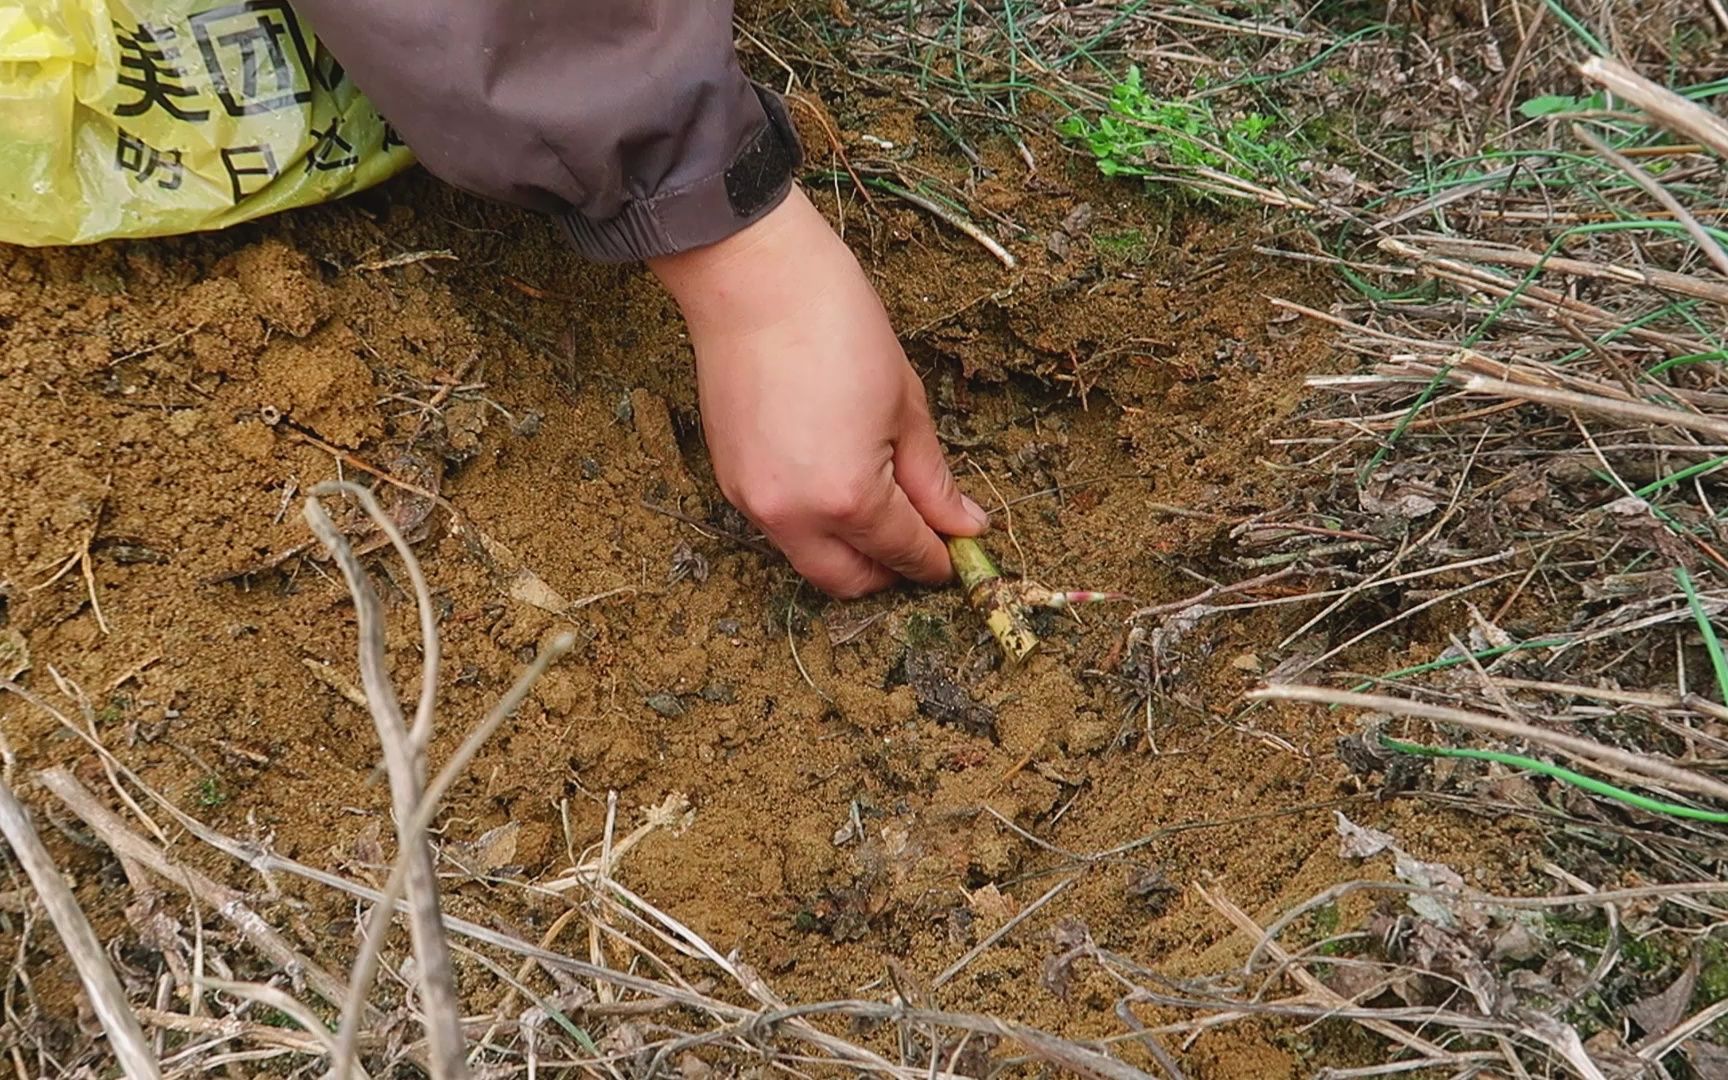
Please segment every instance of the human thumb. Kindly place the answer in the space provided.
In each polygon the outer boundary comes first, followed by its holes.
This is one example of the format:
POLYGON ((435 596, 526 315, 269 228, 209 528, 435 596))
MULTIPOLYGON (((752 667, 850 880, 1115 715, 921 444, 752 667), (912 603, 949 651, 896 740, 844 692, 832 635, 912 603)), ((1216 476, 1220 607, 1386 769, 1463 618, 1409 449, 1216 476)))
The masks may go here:
POLYGON ((895 446, 894 471, 896 482, 907 495, 913 506, 932 529, 944 535, 978 536, 989 528, 989 516, 977 503, 960 492, 945 458, 933 424, 926 413, 921 409, 913 416, 895 446))

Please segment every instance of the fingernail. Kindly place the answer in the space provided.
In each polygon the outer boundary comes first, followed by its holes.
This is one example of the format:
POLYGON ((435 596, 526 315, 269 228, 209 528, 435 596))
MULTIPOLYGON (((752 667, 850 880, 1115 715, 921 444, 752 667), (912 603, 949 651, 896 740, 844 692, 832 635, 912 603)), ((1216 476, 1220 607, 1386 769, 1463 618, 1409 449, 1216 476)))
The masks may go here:
POLYGON ((962 504, 968 514, 980 529, 987 529, 989 525, 989 517, 985 510, 970 497, 962 494, 962 504))

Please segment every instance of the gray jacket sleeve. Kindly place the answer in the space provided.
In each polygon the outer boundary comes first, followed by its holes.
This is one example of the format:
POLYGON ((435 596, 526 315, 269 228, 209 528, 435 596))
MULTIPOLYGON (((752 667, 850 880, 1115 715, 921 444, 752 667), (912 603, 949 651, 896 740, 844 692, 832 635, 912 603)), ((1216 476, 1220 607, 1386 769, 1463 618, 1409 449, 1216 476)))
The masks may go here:
POLYGON ((599 261, 628 261, 687 250, 726 238, 780 203, 800 162, 797 140, 780 99, 746 79, 734 53, 729 0, 295 0, 319 38, 433 174, 472 193, 555 214, 580 252, 599 261))

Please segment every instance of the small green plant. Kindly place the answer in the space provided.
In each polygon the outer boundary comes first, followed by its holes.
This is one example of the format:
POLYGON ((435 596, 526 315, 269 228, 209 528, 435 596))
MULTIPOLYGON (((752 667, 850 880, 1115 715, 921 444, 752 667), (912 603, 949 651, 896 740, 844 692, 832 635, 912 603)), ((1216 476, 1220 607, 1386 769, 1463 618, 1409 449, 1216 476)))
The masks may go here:
POLYGON ((211 774, 204 777, 199 781, 196 791, 196 797, 200 807, 211 808, 222 805, 228 798, 217 776, 211 774))
POLYGON ((1118 230, 1103 230, 1092 233, 1092 240, 1095 250, 1107 260, 1127 264, 1138 264, 1146 262, 1152 252, 1152 246, 1143 230, 1135 228, 1118 230))
POLYGON ((1671 947, 1667 946, 1659 936, 1640 938, 1633 935, 1624 935, 1617 939, 1604 919, 1594 916, 1579 918, 1551 915, 1543 920, 1541 929, 1544 934, 1562 947, 1570 948, 1586 962, 1594 962, 1612 942, 1618 950, 1618 956, 1626 970, 1641 977, 1660 976, 1684 961, 1684 956, 1676 956, 1671 947))
MULTIPOLYGON (((1701 967, 1694 995, 1694 1002, 1713 1003, 1728 998, 1728 942, 1718 937, 1706 937, 1701 944, 1701 967)), ((1710 1029, 1719 1039, 1728 1034, 1728 1020, 1718 1020, 1710 1029)))
POLYGON ((1220 116, 1208 100, 1160 99, 1146 92, 1139 69, 1131 66, 1124 78, 1113 86, 1106 111, 1092 118, 1076 113, 1058 125, 1062 134, 1084 142, 1106 176, 1152 177, 1169 168, 1186 169, 1206 168, 1248 179, 1274 177, 1287 171, 1301 156, 1293 143, 1276 135, 1276 120, 1254 111, 1228 119, 1220 116))
POLYGON ((299 1021, 283 1010, 271 1007, 267 1007, 260 1010, 257 1021, 268 1026, 293 1030, 304 1030, 299 1021))
POLYGON ((1314 910, 1312 918, 1316 936, 1322 939, 1334 936, 1338 931, 1341 919, 1340 913, 1336 904, 1328 904, 1314 910))
POLYGON ((1528 120, 1590 110, 1599 110, 1607 107, 1606 95, 1599 93, 1583 98, 1567 95, 1541 95, 1527 99, 1518 106, 1518 112, 1528 120))
POLYGON ((923 612, 914 612, 907 616, 904 625, 904 636, 907 646, 916 649, 926 649, 940 646, 948 643, 949 637, 947 625, 941 617, 923 612))

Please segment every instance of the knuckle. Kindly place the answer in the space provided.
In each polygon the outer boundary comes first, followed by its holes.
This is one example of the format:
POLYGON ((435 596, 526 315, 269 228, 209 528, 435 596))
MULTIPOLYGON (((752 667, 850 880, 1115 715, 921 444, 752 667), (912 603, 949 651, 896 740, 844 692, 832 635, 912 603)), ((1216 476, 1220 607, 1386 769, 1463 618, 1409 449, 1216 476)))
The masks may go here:
POLYGON ((878 573, 875 568, 865 565, 841 575, 838 579, 825 588, 830 595, 841 600, 853 600, 868 595, 880 586, 878 573))
POLYGON ((830 596, 841 600, 855 599, 872 591, 872 568, 866 565, 857 565, 854 560, 835 559, 830 551, 812 559, 804 553, 788 554, 793 567, 812 584, 830 596))
POLYGON ((826 588, 824 591, 837 600, 847 601, 859 599, 871 592, 870 582, 860 579, 840 583, 826 588))
POLYGON ((835 483, 824 487, 823 491, 815 500, 817 510, 826 518, 848 529, 857 529, 869 525, 878 514, 880 501, 865 484, 855 481, 835 483))
POLYGON ((748 500, 744 509, 746 513, 758 526, 771 535, 780 531, 792 523, 798 516, 795 507, 785 500, 770 496, 748 500))
POLYGON ((799 515, 799 501, 789 494, 772 486, 752 485, 739 485, 736 494, 728 496, 741 511, 765 531, 771 534, 795 521, 799 515))
POLYGON ((862 499, 852 498, 826 499, 822 505, 823 515, 845 529, 857 530, 869 525, 874 516, 874 506, 862 499))
POLYGON ((752 516, 748 502, 737 489, 735 485, 725 480, 720 480, 718 485, 723 499, 734 508, 748 517, 752 516))
POLYGON ((925 560, 926 550, 921 537, 913 536, 897 536, 882 544, 878 558, 886 564, 905 571, 921 571, 925 560))

